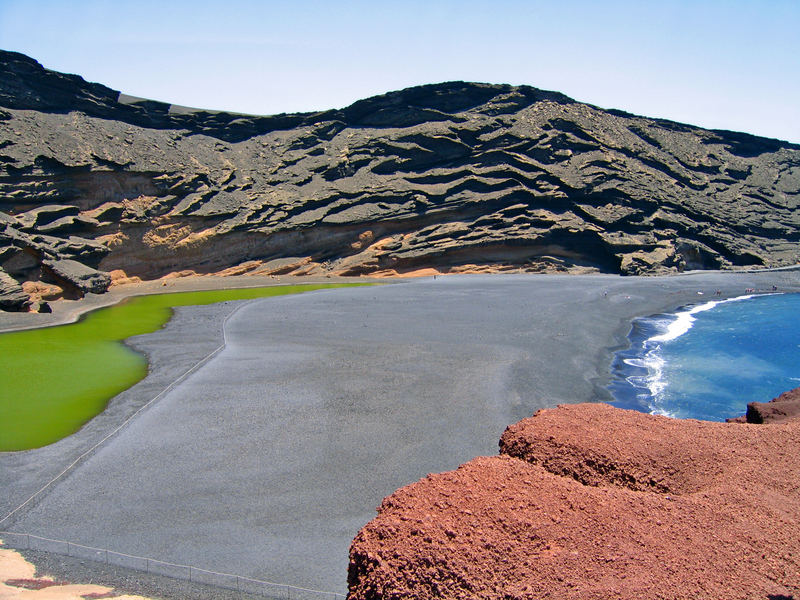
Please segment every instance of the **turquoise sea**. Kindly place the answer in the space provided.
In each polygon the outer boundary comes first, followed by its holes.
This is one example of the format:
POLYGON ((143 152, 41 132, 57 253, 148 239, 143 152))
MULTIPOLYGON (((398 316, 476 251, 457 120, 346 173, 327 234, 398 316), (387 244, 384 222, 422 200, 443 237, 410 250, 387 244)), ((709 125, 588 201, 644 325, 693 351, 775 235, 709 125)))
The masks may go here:
POLYGON ((767 294, 704 302, 685 307, 672 314, 660 314, 638 319, 634 322, 629 336, 630 347, 617 353, 612 366, 613 380, 609 388, 615 399, 614 406, 674 417, 719 421, 744 414, 748 401, 766 402, 783 392, 800 386, 800 294, 767 294))

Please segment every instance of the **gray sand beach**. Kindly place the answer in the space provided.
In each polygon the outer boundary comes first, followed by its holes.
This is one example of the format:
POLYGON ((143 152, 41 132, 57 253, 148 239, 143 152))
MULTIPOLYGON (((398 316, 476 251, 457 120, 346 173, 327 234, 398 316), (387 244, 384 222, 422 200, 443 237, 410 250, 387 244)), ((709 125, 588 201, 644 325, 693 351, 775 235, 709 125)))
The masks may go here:
MULTIPOLYGON (((506 426, 542 408, 564 403, 608 400, 607 386, 613 351, 623 346, 633 318, 712 299, 717 289, 726 297, 742 295, 747 288, 800 291, 800 273, 791 270, 754 273, 701 272, 667 277, 512 275, 454 276, 409 280, 390 285, 315 291, 304 294, 180 309, 164 329, 128 342, 148 356, 152 369, 143 381, 112 400, 107 410, 68 439, 38 450, 0 454, 0 520, 148 402, 158 398, 40 494, 0 524, 0 530, 24 532, 197 567, 334 592, 345 593, 349 542, 387 494, 430 473, 451 469, 477 455, 496 454, 498 439, 506 426), (223 349, 160 397, 163 390, 222 344, 223 349)), ((1 316, 0 328, 19 327, 27 315, 1 316)), ((69 319, 82 309, 78 305, 50 319, 69 319)))

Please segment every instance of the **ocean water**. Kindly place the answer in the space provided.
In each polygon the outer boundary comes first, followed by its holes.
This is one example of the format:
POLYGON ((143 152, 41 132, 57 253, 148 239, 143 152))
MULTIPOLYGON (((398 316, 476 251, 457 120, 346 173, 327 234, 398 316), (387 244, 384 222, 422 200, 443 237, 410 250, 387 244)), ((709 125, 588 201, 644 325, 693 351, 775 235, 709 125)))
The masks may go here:
POLYGON ((755 401, 766 402, 785 391, 800 386, 800 294, 768 294, 705 302, 683 308, 675 313, 655 315, 635 320, 629 338, 631 347, 616 354, 612 367, 613 380, 609 388, 615 399, 612 405, 666 416, 718 421, 744 414, 748 402, 755 401))

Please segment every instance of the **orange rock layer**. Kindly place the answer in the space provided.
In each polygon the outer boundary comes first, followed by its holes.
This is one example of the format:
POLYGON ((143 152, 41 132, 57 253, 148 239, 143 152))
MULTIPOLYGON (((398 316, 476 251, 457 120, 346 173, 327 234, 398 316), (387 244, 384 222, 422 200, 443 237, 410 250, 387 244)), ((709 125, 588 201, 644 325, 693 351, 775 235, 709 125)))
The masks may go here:
POLYGON ((800 599, 800 420, 764 425, 717 423, 671 419, 618 409, 602 404, 579 404, 545 410, 508 428, 501 438, 501 456, 476 458, 453 471, 429 476, 392 494, 383 501, 378 516, 361 530, 352 544, 349 574, 350 600, 428 598, 528 600, 543 598, 574 599, 640 598, 800 599))

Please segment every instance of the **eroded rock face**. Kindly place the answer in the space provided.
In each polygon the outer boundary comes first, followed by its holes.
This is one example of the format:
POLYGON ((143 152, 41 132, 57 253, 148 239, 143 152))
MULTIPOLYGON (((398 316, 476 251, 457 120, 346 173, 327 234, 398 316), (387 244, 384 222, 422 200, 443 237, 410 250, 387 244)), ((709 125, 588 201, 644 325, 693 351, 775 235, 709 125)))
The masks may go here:
POLYGON ((92 269, 74 260, 63 259, 61 260, 46 260, 42 262, 42 267, 45 277, 64 287, 72 287, 82 294, 89 293, 104 293, 111 284, 111 278, 109 274, 92 269))
POLYGON ((422 86, 366 99, 341 110, 261 117, 204 111, 128 97, 75 76, 49 71, 25 55, 0 51, 0 267, 4 248, 23 250, 40 262, 5 269, 19 281, 36 279, 41 259, 70 259, 100 271, 122 270, 131 277, 154 278, 174 271, 262 273, 388 275, 435 267, 438 272, 481 271, 598 271, 630 274, 796 264, 799 223, 800 151, 797 145, 733 132, 714 131, 602 109, 531 87, 453 82, 422 86))
POLYGON ((658 598, 797 598, 800 588, 800 419, 772 425, 740 425, 671 419, 618 409, 602 404, 580 404, 545 410, 508 428, 501 438, 501 456, 479 457, 450 472, 429 476, 386 497, 376 518, 361 530, 351 546, 349 581, 351 600, 416 598, 557 599, 658 598))
POLYGON ((764 423, 776 423, 794 419, 800 418, 800 387, 792 390, 785 392, 767 403, 753 402, 748 404, 745 419, 746 422, 759 424, 764 423))
POLYGON ((16 280, 0 268, 0 310, 11 311, 21 311, 26 309, 30 303, 30 297, 16 280))

